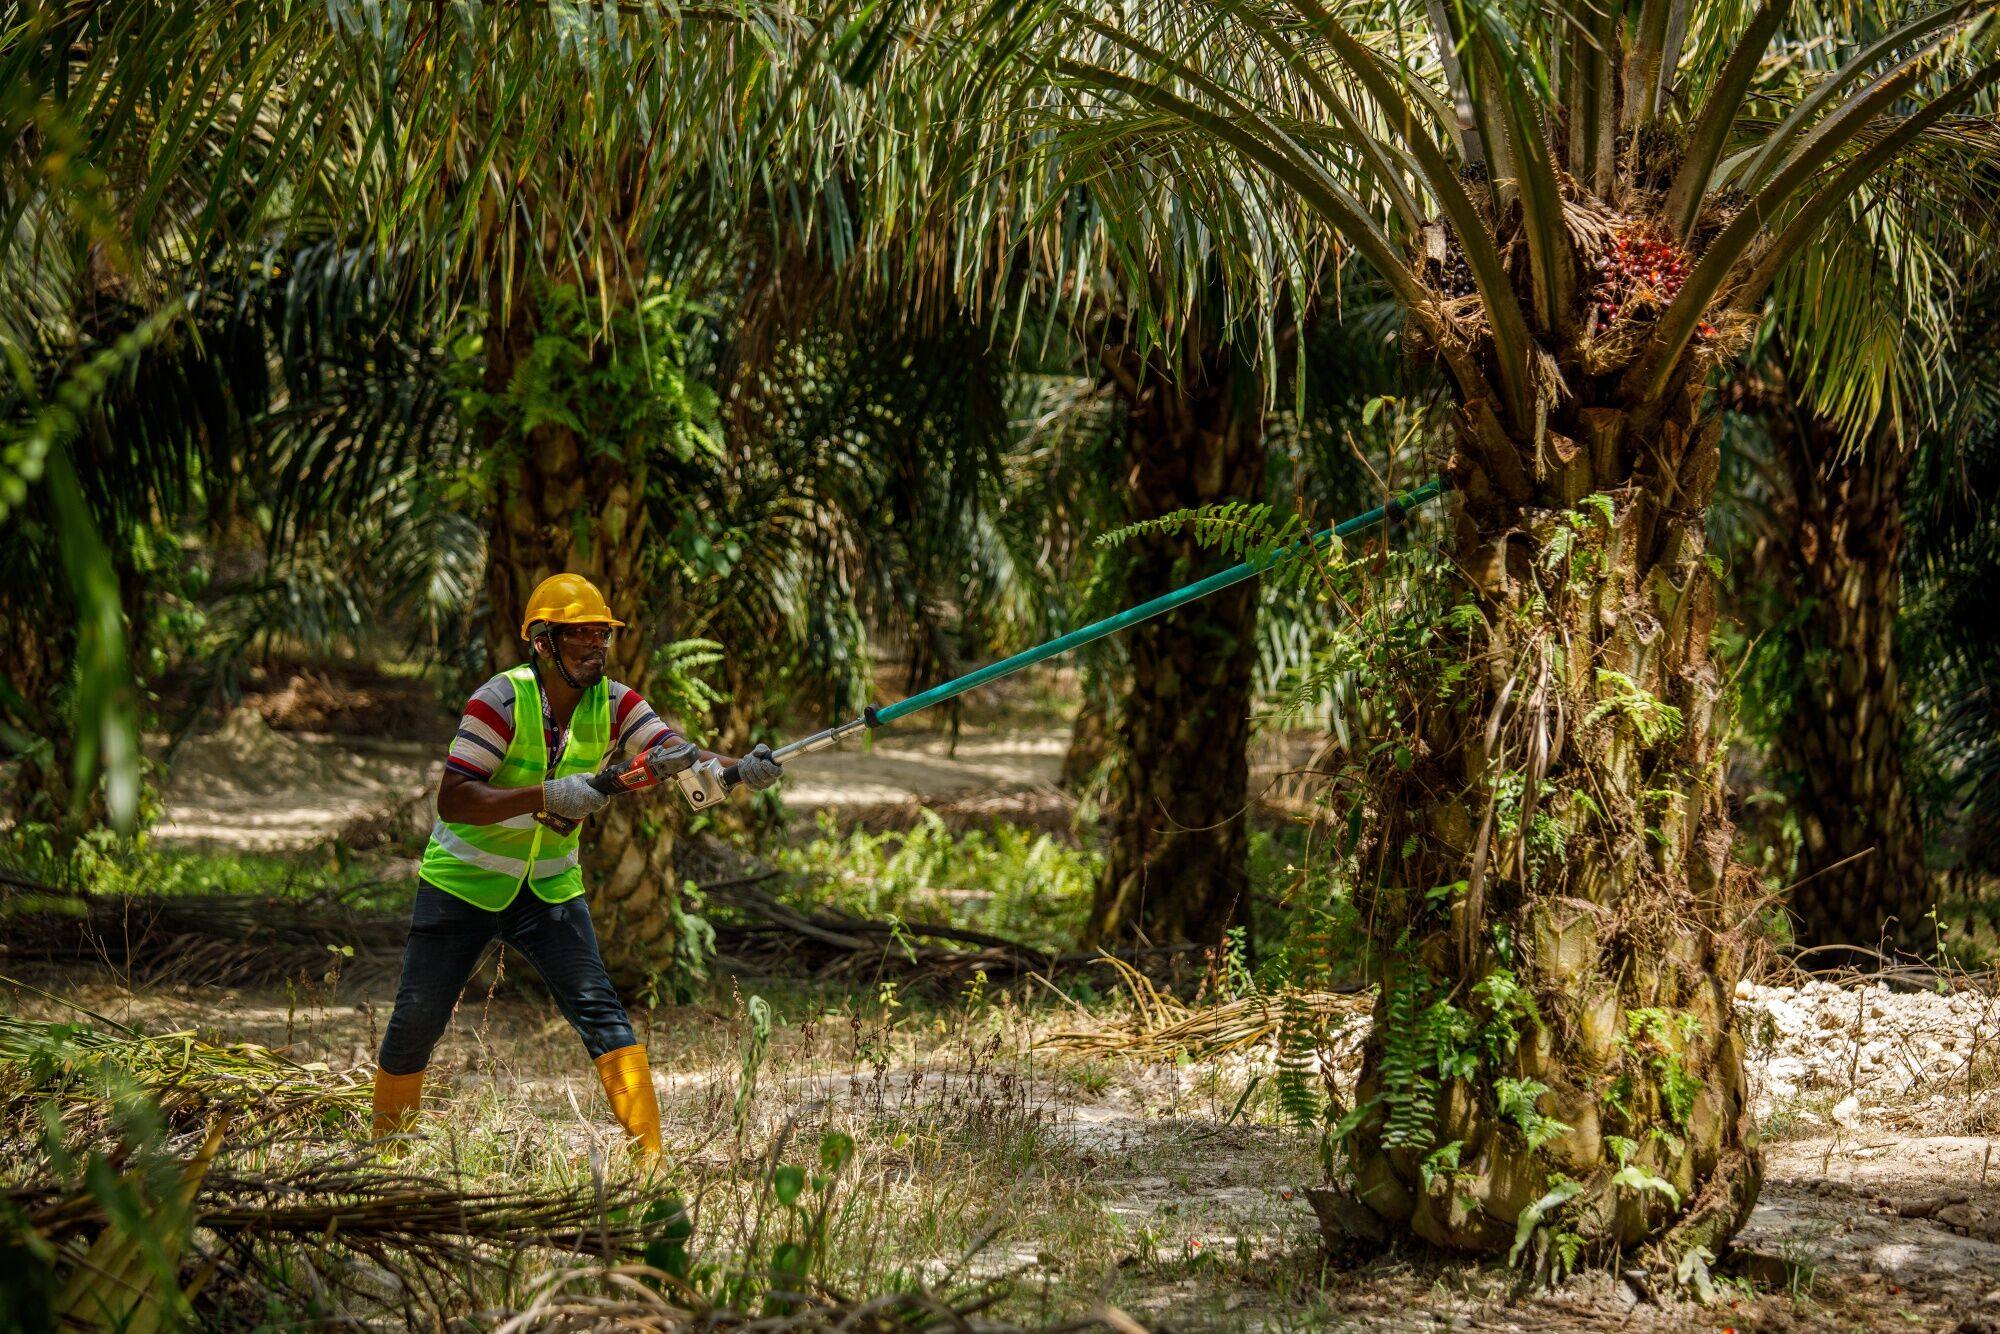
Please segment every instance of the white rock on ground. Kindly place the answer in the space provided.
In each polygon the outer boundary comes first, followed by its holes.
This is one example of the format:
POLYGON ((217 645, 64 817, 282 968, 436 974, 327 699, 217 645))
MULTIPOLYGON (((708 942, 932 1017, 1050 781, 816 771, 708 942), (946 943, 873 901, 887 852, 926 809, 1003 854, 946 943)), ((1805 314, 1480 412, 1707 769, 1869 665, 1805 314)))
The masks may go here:
MULTIPOLYGON (((1782 1107, 1807 1126, 1824 1124, 1810 1103, 1847 1131, 1862 1127, 1889 1105, 1966 1094, 1968 1066, 1977 1058, 1983 1067, 2000 1064, 2000 997, 1965 985, 1943 992, 1897 991, 1878 983, 1846 984, 1815 980, 1799 986, 1766 986, 1744 981, 1737 989, 1737 1019, 1745 1041, 1754 1115, 1764 1121, 1782 1107)), ((1347 1091, 1358 1073, 1363 1019, 1342 1031, 1346 1041, 1319 1053, 1320 1064, 1347 1091)), ((1268 1070, 1271 1056, 1267 1049, 1230 1059, 1247 1069, 1268 1070)), ((1180 1073, 1191 1090, 1198 1074, 1191 1068, 1180 1073)))
POLYGON ((1863 1123, 1872 1107, 1946 1090, 1956 1078, 1961 1088, 1969 1065, 1981 1051, 1990 1062, 2000 1045, 2000 997, 1965 986, 1942 992, 1897 991, 1879 983, 1845 985, 1815 979, 1798 986, 1765 986, 1745 981, 1737 989, 1737 1017, 1748 1048, 1756 1114, 1763 1118, 1785 1103, 1821 1096, 1836 1099, 1832 1118, 1848 1129, 1863 1123))

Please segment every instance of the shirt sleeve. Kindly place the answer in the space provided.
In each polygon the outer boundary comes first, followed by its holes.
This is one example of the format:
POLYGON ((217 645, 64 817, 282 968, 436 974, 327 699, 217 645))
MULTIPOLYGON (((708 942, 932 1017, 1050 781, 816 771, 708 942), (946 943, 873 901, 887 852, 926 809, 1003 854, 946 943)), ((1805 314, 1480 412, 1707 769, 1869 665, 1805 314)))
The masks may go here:
POLYGON ((616 738, 615 748, 626 756, 636 755, 664 741, 676 743, 684 739, 678 731, 663 720, 636 690, 620 683, 614 685, 612 694, 613 733, 616 738))
MULTIPOLYGON (((513 737, 511 707, 502 709, 493 682, 487 682, 468 700, 446 761, 447 768, 477 779, 489 779, 503 761, 513 737)), ((504 678, 495 678, 505 686, 504 678)), ((511 691, 507 703, 511 706, 511 691)))

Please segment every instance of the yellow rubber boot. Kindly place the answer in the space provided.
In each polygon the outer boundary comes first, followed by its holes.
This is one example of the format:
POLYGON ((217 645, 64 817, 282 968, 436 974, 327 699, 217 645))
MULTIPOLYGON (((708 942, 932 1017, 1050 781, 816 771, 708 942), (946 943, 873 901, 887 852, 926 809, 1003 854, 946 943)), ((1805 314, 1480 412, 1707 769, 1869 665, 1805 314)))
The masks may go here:
POLYGON ((633 1153, 642 1160, 656 1161, 661 1157, 662 1147, 657 1097, 651 1078, 645 1047, 636 1044, 608 1052, 596 1059, 595 1064, 617 1119, 630 1138, 633 1153))
POLYGON ((374 1074, 372 1136, 377 1139, 409 1130, 414 1124, 419 1108, 424 1075, 423 1070, 403 1075, 389 1074, 378 1067, 374 1074))

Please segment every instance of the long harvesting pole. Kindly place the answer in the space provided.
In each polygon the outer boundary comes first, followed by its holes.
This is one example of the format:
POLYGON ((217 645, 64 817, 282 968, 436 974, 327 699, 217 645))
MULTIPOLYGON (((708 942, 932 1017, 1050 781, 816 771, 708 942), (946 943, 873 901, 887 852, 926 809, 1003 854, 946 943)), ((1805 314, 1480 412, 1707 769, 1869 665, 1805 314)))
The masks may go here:
POLYGON ((1241 563, 882 708, 871 708, 862 716, 791 743, 773 752, 773 758, 780 761, 826 748, 862 730, 888 724, 1029 667, 1125 629, 1263 573, 1280 564, 1413 510, 1440 496, 1447 486, 1436 478, 1390 501, 1288 546, 1241 563))

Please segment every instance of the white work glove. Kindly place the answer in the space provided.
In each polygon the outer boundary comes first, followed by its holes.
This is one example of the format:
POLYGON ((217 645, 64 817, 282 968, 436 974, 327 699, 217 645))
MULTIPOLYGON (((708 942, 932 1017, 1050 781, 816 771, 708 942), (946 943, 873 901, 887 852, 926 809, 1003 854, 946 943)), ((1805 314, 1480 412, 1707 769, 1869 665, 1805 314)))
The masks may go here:
POLYGON ((611 798, 592 783, 594 775, 577 774, 545 781, 543 785, 544 812, 570 820, 581 820, 603 808, 611 798))
POLYGON ((752 791, 764 790, 776 784, 782 776, 782 766, 773 757, 768 744, 760 743, 737 762, 737 774, 741 784, 752 791))

